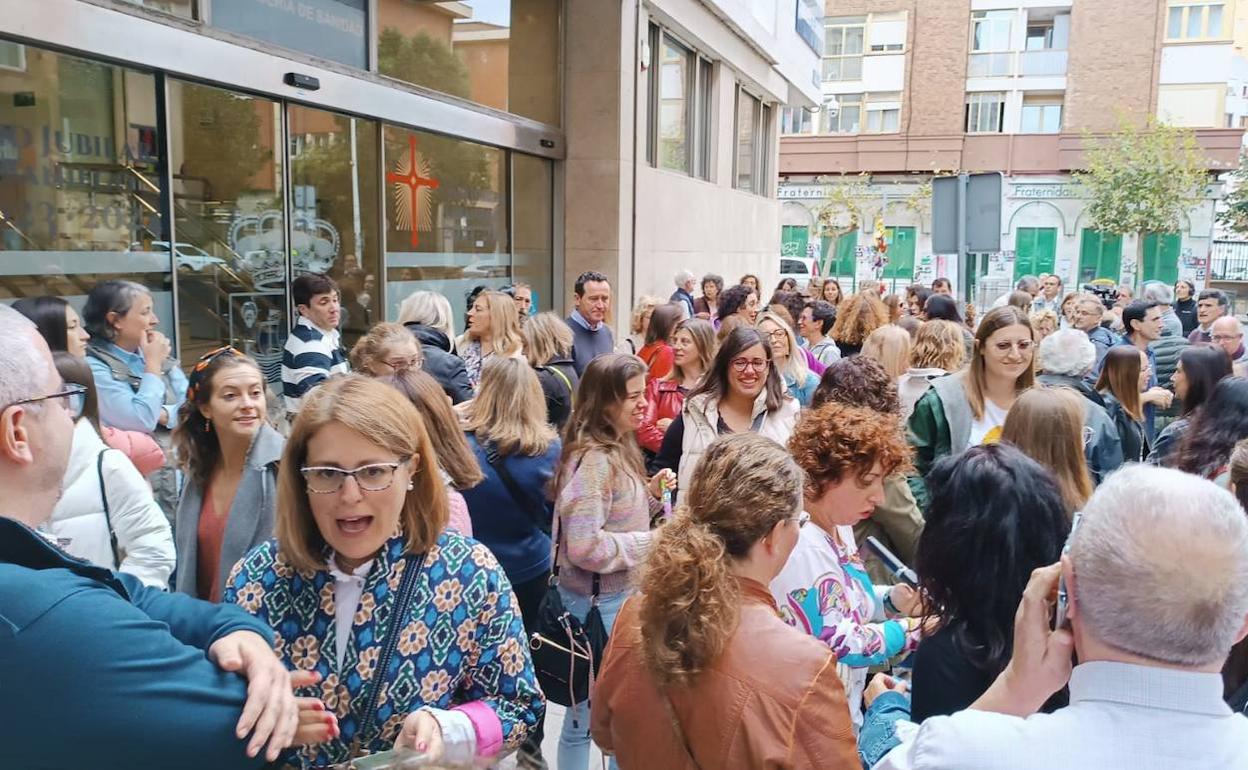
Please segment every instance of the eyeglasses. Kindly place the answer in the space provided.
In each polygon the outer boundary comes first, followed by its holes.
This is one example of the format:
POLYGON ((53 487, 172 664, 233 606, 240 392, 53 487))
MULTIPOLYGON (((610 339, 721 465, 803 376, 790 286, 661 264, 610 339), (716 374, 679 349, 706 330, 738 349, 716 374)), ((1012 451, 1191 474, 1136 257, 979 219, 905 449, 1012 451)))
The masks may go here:
POLYGON ((85 395, 87 391, 86 387, 78 384, 65 384, 62 390, 51 394, 19 400, 5 406, 3 411, 15 406, 39 403, 44 401, 58 399, 65 399, 62 405, 76 419, 81 416, 82 410, 85 405, 85 395))
POLYGON ((1230 341, 1238 340, 1242 338, 1244 334, 1215 334, 1211 335, 1211 340, 1215 342, 1230 341))
POLYGON ((782 329, 776 329, 767 333, 768 341, 782 341, 787 340, 787 332, 782 329))
POLYGON ((803 511, 796 516, 785 519, 785 521, 796 521, 799 529, 805 526, 811 519, 810 513, 803 511))
POLYGON ((731 361, 731 365, 734 370, 739 373, 744 373, 748 368, 758 372, 766 372, 770 363, 764 359, 752 359, 738 358, 731 361))
POLYGON ((385 364, 398 372, 402 372, 412 370, 420 370, 423 365, 423 358, 420 356, 410 356, 408 357, 391 359, 384 361, 385 364))
POLYGON ((379 492, 388 489, 393 483, 395 473, 398 468, 410 461, 410 457, 394 462, 375 463, 365 465, 349 470, 331 466, 313 466, 301 467, 300 471, 304 478, 309 492, 316 494, 331 494, 339 491, 348 477, 353 478, 360 489, 369 492, 379 492))

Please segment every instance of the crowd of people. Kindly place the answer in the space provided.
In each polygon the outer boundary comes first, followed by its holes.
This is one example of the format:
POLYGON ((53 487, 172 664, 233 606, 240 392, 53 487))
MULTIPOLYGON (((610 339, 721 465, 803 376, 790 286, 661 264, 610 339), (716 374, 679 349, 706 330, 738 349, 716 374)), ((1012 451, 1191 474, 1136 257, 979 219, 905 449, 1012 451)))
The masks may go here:
POLYGON ((277 393, 254 360, 230 346, 207 351, 185 372, 173 357, 146 287, 121 280, 95 285, 81 314, 57 297, 22 299, 0 316, 0 618, 0 680, 29 699, 0 718, 0 739, 15 767, 104 767, 330 767, 370 753, 405 747, 445 767, 490 767, 515 752, 518 767, 588 770, 593 742, 621 768, 1248 767, 1248 402, 1248 353, 1228 296, 1184 282, 1066 292, 1058 275, 1026 276, 982 313, 954 298, 947 278, 891 295, 867 280, 846 294, 837 280, 783 281, 765 296, 759 278, 677 273, 671 298, 640 297, 625 335, 614 334, 610 278, 589 270, 575 281, 570 315, 535 311, 527 285, 473 291, 458 330, 450 298, 426 290, 402 299, 397 322, 378 323, 344 350, 340 290, 329 276, 302 274, 291 287, 300 318, 287 339, 277 393), (555 757, 542 755, 547 701, 566 704, 555 757))

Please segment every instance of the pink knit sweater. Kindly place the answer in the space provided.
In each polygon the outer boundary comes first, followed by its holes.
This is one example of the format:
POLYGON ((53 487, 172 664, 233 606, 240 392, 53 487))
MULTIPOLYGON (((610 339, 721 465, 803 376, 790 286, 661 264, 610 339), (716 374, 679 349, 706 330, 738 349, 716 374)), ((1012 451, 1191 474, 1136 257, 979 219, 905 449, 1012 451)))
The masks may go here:
POLYGON ((587 596, 592 592, 592 573, 601 574, 600 592, 604 594, 618 593, 633 587, 634 571, 645 557, 652 539, 649 525, 651 514, 662 506, 648 493, 643 483, 620 468, 612 468, 607 454, 600 450, 589 450, 581 458, 579 464, 558 493, 555 508, 562 544, 559 554, 561 584, 568 590, 587 596))

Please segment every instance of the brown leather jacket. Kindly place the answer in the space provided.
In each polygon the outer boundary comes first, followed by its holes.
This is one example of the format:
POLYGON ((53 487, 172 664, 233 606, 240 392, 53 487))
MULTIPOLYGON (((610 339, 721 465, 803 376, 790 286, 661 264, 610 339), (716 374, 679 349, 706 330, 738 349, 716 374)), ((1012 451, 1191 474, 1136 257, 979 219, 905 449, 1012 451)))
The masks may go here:
MULTIPOLYGON (((669 689, 670 700, 700 770, 736 769, 769 770, 812 768, 835 770, 860 768, 849 712, 834 655, 826 645, 782 622, 767 587, 743 578, 740 623, 723 652, 689 686, 669 689)), ((639 616, 641 595, 629 598, 618 616, 593 695, 592 736, 604 752, 615 754, 622 770, 695 770, 669 718, 667 707, 643 661, 639 616)))

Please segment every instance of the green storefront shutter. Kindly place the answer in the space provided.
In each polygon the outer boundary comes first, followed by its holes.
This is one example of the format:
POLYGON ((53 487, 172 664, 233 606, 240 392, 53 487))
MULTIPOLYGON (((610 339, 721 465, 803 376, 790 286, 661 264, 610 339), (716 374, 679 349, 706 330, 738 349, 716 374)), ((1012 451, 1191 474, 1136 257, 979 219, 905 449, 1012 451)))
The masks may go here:
POLYGON ((858 238, 858 231, 854 230, 839 236, 836 244, 835 277, 852 277, 856 276, 857 260, 856 253, 858 238))
POLYGON ((807 257, 807 247, 809 236, 809 229, 804 226, 784 225, 782 229, 782 256, 788 257, 803 258, 807 257))
POLYGON ((1178 263, 1181 246, 1181 235, 1177 233, 1150 233, 1144 238, 1141 281, 1161 281, 1167 284, 1173 284, 1178 278, 1178 263))
POLYGON ((1051 273, 1055 270, 1057 229, 1053 228, 1018 228, 1016 235, 1014 280, 1016 281, 1024 275, 1033 275, 1038 276, 1043 273, 1051 273))
POLYGON ((1081 238, 1079 277, 1080 284, 1099 279, 1108 279, 1116 283, 1120 280, 1121 260, 1121 235, 1103 232, 1092 229, 1084 229, 1081 238))
POLYGON ((884 273, 885 278, 894 279, 903 278, 909 280, 913 278, 916 246, 916 231, 914 227, 885 227, 886 239, 888 243, 887 262, 884 273))

